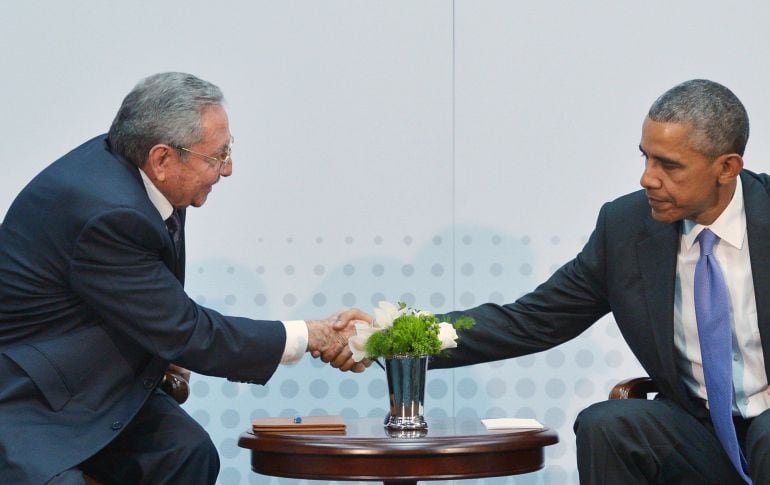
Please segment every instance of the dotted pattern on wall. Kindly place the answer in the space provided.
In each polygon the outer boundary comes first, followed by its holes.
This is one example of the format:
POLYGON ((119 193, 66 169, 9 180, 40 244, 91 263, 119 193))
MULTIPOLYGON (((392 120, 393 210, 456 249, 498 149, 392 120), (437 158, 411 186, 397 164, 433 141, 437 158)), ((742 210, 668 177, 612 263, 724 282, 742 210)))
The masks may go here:
MULTIPOLYGON (((264 319, 304 319, 325 317, 341 307, 357 306, 368 311, 381 300, 402 301, 435 312, 460 309, 488 302, 507 303, 530 290, 578 252, 587 237, 571 240, 555 235, 527 235, 514 237, 470 227, 433 234, 376 234, 367 239, 353 236, 259 237, 254 241, 238 243, 253 246, 254 260, 194 259, 188 263, 188 293, 199 303, 228 314, 264 319)), ((426 418, 430 419, 450 417, 534 417, 559 433, 560 443, 546 449, 546 467, 541 471, 520 476, 469 480, 461 483, 578 484, 572 423, 579 411, 592 403, 605 399, 612 385, 624 378, 644 373, 624 343, 612 318, 608 315, 579 337, 550 351, 525 357, 462 368, 429 371, 426 393, 426 418)), ((384 373, 375 365, 363 374, 344 374, 307 355, 298 364, 280 367, 266 387, 233 382, 194 374, 186 410, 210 433, 223 461, 218 483, 229 485, 245 483, 276 484, 319 483, 310 481, 283 479, 258 475, 250 471, 248 452, 237 447, 237 438, 254 417, 337 414, 347 418, 385 416, 388 405, 387 386, 384 373)))

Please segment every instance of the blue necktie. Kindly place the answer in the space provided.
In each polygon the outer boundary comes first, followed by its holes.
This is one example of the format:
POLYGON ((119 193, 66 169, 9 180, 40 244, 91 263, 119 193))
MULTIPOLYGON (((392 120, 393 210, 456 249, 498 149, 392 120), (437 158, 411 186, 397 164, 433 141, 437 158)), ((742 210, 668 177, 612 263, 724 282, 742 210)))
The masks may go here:
POLYGON ((700 244, 700 257, 695 268, 694 285, 695 310, 709 410, 715 433, 733 465, 748 484, 753 483, 746 473, 747 463, 739 446, 732 416, 733 384, 732 379, 732 358, 731 307, 726 283, 723 274, 713 253, 713 248, 719 238, 708 229, 704 229, 697 238, 700 244))

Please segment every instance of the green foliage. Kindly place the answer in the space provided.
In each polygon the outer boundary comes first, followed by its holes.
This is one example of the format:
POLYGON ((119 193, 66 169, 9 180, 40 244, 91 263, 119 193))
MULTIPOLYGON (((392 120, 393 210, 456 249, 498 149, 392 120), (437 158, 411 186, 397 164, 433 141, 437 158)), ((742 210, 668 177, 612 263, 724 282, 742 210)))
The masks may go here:
MULTIPOLYGON (((439 335, 439 320, 435 315, 424 312, 420 313, 411 311, 394 319, 391 327, 371 335, 365 345, 367 357, 371 359, 407 354, 417 356, 427 356, 440 354, 442 350, 439 335)), ((461 317, 453 324, 456 329, 468 329, 476 322, 470 317, 461 317)), ((399 302, 399 309, 405 308, 405 304, 399 302)))
POLYGON ((456 320, 453 324, 454 328, 458 330, 466 330, 471 328, 475 324, 475 320, 471 317, 467 316, 462 316, 456 320))

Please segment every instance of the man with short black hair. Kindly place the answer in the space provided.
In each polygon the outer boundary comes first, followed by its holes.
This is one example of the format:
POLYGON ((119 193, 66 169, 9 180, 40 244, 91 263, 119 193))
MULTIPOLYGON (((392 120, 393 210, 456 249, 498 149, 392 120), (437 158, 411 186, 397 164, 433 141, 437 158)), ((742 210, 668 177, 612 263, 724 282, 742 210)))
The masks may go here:
POLYGON ((612 312, 622 335, 660 391, 656 400, 622 400, 597 403, 582 411, 575 424, 580 482, 588 484, 675 483, 770 483, 770 397, 768 390, 770 331, 770 176, 743 170, 743 155, 749 132, 748 116, 742 104, 729 89, 710 80, 691 80, 670 89, 654 103, 644 121, 640 146, 645 165, 641 180, 643 189, 603 205, 594 232, 581 252, 534 291, 507 305, 486 304, 466 311, 449 313, 447 317, 472 316, 477 325, 460 333, 458 348, 449 350, 445 359, 433 359, 431 367, 452 367, 509 358, 549 349, 580 334, 605 314, 612 312))

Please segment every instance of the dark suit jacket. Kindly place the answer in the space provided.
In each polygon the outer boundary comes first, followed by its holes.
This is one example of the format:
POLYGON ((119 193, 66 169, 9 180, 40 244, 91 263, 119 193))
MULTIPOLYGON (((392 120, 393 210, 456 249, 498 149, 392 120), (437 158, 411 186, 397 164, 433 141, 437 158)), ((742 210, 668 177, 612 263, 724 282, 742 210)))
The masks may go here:
POLYGON ((228 317, 196 304, 184 293, 172 241, 158 211, 149 200, 137 168, 111 152, 105 136, 100 136, 73 150, 37 175, 13 202, 0 229, 0 483, 41 483, 63 470, 77 465, 110 442, 137 412, 157 384, 170 361, 200 373, 265 384, 276 369, 285 345, 285 333, 281 322, 228 317))
MULTIPOLYGON (((447 358, 434 360, 431 367, 448 367, 503 359, 545 350, 578 335, 606 313, 612 312, 622 335, 641 364, 657 384, 662 395, 672 399, 696 416, 706 416, 706 409, 689 394, 680 376, 675 361, 673 324, 676 263, 681 223, 663 224, 652 219, 649 206, 643 191, 638 191, 606 204, 601 209, 596 227, 582 251, 533 292, 508 305, 485 304, 467 311, 447 314, 451 318, 463 314, 473 316, 478 323, 470 330, 461 333, 458 348, 450 350, 447 358)), ((770 219, 770 177, 744 170, 741 175, 748 230, 748 236, 759 327, 767 372, 770 377, 770 219)))

